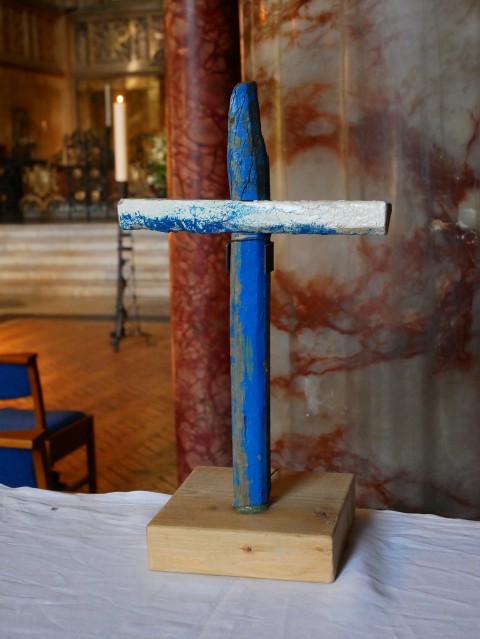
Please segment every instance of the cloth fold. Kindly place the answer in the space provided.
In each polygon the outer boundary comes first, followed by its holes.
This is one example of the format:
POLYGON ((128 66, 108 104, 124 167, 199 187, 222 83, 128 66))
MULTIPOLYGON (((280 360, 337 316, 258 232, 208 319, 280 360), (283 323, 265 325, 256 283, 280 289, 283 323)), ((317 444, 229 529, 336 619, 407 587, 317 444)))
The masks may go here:
POLYGON ((75 638, 250 639, 314 639, 401 639, 406 638, 478 639, 480 624, 480 522, 395 512, 358 510, 337 580, 332 584, 315 584, 152 572, 147 569, 145 526, 169 499, 168 495, 140 492, 87 495, 73 495, 28 488, 0 488, 0 636, 4 639, 36 638, 63 639, 75 638))

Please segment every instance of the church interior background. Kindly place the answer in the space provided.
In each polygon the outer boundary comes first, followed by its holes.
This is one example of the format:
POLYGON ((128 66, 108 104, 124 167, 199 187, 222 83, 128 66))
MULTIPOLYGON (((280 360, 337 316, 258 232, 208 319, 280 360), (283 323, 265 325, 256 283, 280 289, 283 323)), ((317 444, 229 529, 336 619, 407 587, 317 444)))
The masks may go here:
POLYGON ((112 174, 111 97, 123 93, 128 103, 132 194, 165 195, 163 150, 164 144, 162 11, 157 2, 138 3, 133 12, 128 3, 68 3, 69 9, 61 9, 62 3, 50 6, 44 3, 1 2, 2 58, 1 76, 2 88, 0 150, 3 171, 0 202, 2 221, 108 218, 114 216, 112 174))
POLYGON ((129 194, 142 197, 229 198, 226 180, 226 117, 230 92, 239 79, 258 81, 264 135, 271 162, 272 199, 372 199, 392 202, 393 216, 388 238, 275 238, 276 262, 272 282, 272 464, 278 468, 355 472, 359 505, 473 518, 480 517, 480 433, 477 422, 480 405, 479 211, 480 91, 477 79, 480 44, 480 4, 474 0, 384 0, 241 0, 237 3, 184 0, 124 2, 0 0, 0 122, 1 348, 44 349, 54 402, 60 391, 50 351, 68 368, 66 353, 75 341, 80 352, 90 340, 84 325, 101 327, 87 368, 103 369, 125 386, 106 401, 108 378, 83 378, 88 406, 98 417, 100 489, 156 488, 167 491, 199 464, 227 465, 231 462, 229 429, 228 278, 224 271, 224 237, 139 235, 135 242, 137 294, 150 345, 139 335, 126 338, 117 354, 108 349, 108 317, 114 313, 116 250, 116 199, 108 102, 121 92, 128 102, 129 194), (55 274, 45 275, 51 256, 61 265, 55 274), (148 395, 125 383, 131 384, 151 382, 148 395), (32 337, 40 324, 38 348, 32 337))

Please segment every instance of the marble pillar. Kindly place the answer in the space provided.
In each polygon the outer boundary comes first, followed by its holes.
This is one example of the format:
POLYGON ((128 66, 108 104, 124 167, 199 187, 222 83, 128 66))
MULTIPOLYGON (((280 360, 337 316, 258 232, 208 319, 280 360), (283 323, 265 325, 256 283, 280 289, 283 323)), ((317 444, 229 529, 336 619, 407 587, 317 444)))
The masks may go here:
POLYGON ((394 211, 388 238, 275 238, 276 265, 272 286, 272 462, 278 467, 355 472, 360 506, 431 512, 451 516, 480 518, 480 304, 479 251, 480 211, 480 85, 477 78, 480 43, 480 2, 472 0, 241 0, 244 79, 258 81, 264 133, 271 161, 272 199, 378 199, 390 201, 394 211))
MULTIPOLYGON (((234 3, 225 3, 220 0, 165 0, 165 50, 168 163, 168 197, 180 199, 229 197, 226 161, 228 104, 231 91, 240 78, 239 56, 238 10, 234 3)), ((203 236, 185 233, 170 234, 171 300, 174 393, 179 477, 181 481, 198 465, 227 465, 231 463, 229 348, 229 282, 225 267, 225 252, 226 236, 203 236)))

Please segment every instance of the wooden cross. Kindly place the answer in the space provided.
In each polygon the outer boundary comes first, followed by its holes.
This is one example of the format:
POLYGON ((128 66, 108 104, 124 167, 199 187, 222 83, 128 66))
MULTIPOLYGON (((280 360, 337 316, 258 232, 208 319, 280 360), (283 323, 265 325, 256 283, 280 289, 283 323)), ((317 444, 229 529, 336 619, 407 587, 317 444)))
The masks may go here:
POLYGON ((273 245, 270 240, 270 233, 337 235, 352 234, 387 234, 390 206, 381 201, 269 201, 269 164, 261 129, 256 84, 251 82, 238 85, 232 94, 229 115, 228 171, 231 197, 229 201, 203 200, 156 200, 124 199, 119 204, 120 224, 123 230, 148 229, 164 232, 233 233, 232 239, 228 246, 228 259, 231 285, 230 304, 233 465, 233 505, 238 512, 257 513, 268 509, 270 488, 269 355, 270 273, 273 268, 273 245))

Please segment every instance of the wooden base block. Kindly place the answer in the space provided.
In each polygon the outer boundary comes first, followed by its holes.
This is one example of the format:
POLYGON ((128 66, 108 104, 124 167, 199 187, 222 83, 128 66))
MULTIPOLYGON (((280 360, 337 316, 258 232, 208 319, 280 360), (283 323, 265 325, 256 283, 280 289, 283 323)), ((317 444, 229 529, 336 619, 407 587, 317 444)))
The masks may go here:
POLYGON ((354 476, 349 474, 297 472, 276 472, 272 478, 271 505, 267 511, 259 514, 239 514, 232 508, 232 468, 197 467, 147 527, 148 560, 150 569, 171 572, 210 574, 316 582, 330 582, 335 579, 346 537, 354 517, 354 476))

